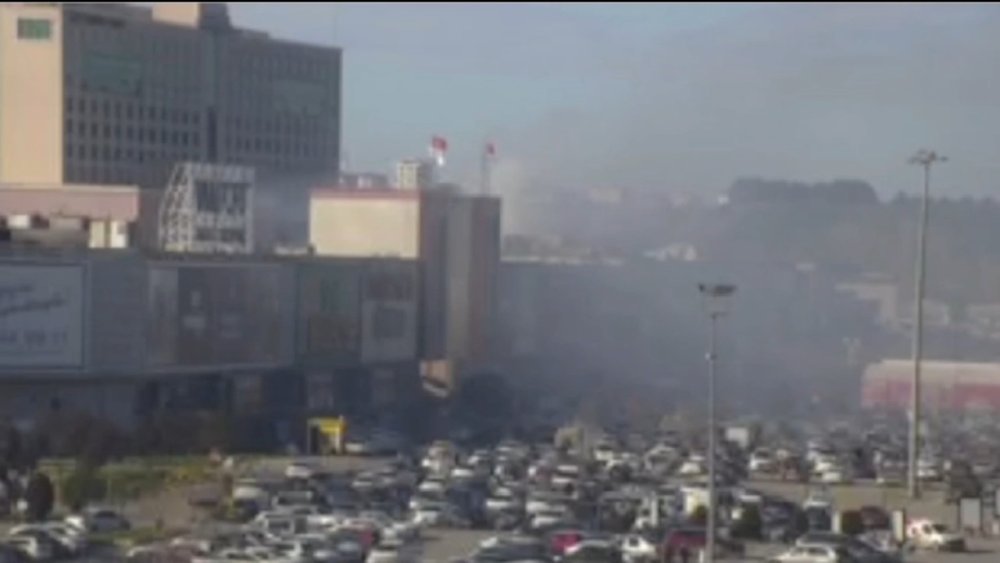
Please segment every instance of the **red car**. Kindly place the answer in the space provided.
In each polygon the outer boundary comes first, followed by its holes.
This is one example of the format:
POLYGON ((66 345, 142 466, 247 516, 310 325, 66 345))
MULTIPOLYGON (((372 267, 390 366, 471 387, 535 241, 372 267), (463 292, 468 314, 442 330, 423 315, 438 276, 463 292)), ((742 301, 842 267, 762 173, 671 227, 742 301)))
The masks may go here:
MULTIPOLYGON (((679 528, 668 532, 663 543, 662 551, 669 561, 685 552, 692 558, 688 561, 694 561, 699 551, 704 550, 707 542, 706 531, 701 528, 679 528)), ((729 555, 743 556, 745 550, 744 546, 738 542, 716 536, 716 555, 722 557, 729 555)))
POLYGON ((553 556, 558 557, 564 556, 567 550, 571 547, 581 542, 584 538, 584 532, 577 530, 561 530, 550 533, 548 543, 550 552, 553 556))

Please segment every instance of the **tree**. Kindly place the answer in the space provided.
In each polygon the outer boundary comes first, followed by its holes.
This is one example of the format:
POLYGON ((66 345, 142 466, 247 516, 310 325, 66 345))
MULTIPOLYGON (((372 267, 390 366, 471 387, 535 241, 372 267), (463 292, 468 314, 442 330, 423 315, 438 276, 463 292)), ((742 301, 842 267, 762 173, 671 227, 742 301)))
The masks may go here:
POLYGON ((55 499, 54 488, 50 479, 46 474, 39 472, 35 472, 30 477, 25 494, 25 499, 27 503, 27 516, 29 521, 34 522, 44 521, 53 510, 55 499))
POLYGON ((840 516, 841 521, 840 524, 841 532, 846 535, 855 536, 864 532, 865 530, 864 522, 860 511, 856 510, 849 510, 843 512, 840 516))
POLYGON ((748 540, 761 540, 763 534, 761 514, 757 506, 753 505, 744 506, 739 518, 735 523, 733 531, 735 537, 748 540))
POLYGON ((106 492, 106 484, 99 476, 95 467, 85 464, 78 463, 74 471, 66 477, 61 486, 61 494, 63 503, 75 512, 80 510, 90 502, 102 500, 106 492))
POLYGON ((697 505, 689 517, 689 523, 693 526, 702 527, 707 525, 708 515, 708 508, 704 505, 697 505))

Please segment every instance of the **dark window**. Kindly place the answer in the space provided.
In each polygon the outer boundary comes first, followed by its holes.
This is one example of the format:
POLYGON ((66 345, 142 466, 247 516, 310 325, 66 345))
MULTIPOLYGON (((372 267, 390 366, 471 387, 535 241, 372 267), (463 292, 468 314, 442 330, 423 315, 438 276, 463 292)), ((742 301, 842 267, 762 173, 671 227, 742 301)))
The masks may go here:
POLYGON ((120 119, 122 115, 122 110, 121 103, 119 102, 115 102, 115 103, 114 109, 115 117, 120 119))
POLYGON ((18 18, 17 25, 17 35, 18 39, 27 40, 47 40, 51 38, 52 30, 52 24, 50 20, 37 18, 18 18))
POLYGON ((99 132, 99 128, 97 124, 92 122, 91 127, 91 137, 94 138, 98 137, 99 132))
POLYGON ((85 146, 81 144, 77 146, 77 153, 78 158, 82 159, 86 158, 86 155, 85 146))
POLYGON ((95 160, 99 158, 99 149, 100 148, 95 145, 91 145, 91 158, 95 160))
POLYGON ((103 156, 104 160, 109 160, 111 157, 111 150, 109 146, 104 146, 103 149, 103 156))
POLYGON ((126 139, 131 141, 132 139, 133 141, 134 132, 133 128, 131 126, 127 127, 125 132, 126 134, 126 139))
POLYGON ((121 160, 122 154, 121 149, 116 147, 114 150, 114 158, 117 162, 117 160, 121 160))
POLYGON ((65 125, 64 130, 66 134, 68 134, 72 135, 74 132, 73 120, 69 118, 68 117, 65 121, 65 125))
POLYGON ((66 112, 68 113, 72 113, 74 109, 73 100, 71 97, 67 97, 65 101, 66 112))
POLYGON ((77 103, 78 110, 81 114, 86 112, 86 101, 83 99, 79 99, 77 103))
POLYGON ((100 110, 99 103, 97 100, 92 100, 91 103, 91 112, 96 115, 100 110))
POLYGON ((103 106, 103 112, 105 117, 107 118, 111 116, 111 106, 109 101, 105 100, 103 106))
POLYGON ((162 130, 164 131, 161 131, 160 140, 162 144, 164 144, 168 143, 168 133, 166 130, 162 130))
POLYGON ((104 138, 106 139, 110 139, 111 135, 111 130, 110 125, 106 124, 105 124, 103 129, 104 133, 104 138))

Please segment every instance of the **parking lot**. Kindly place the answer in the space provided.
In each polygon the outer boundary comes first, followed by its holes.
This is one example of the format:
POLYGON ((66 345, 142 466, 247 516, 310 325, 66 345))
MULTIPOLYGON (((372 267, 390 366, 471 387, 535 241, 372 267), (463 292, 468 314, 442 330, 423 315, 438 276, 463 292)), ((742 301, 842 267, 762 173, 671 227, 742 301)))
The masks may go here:
MULTIPOLYGON (((394 452, 373 452, 368 456, 278 457, 247 458, 228 466, 233 479, 230 488, 218 488, 211 510, 188 513, 166 523, 180 535, 171 540, 152 544, 135 561, 190 561, 201 563, 231 561, 363 563, 421 561, 536 561, 634 563, 660 561, 665 555, 703 551, 706 542, 707 462, 703 436, 685 436, 667 431, 649 437, 601 434, 586 441, 565 430, 550 441, 529 443, 509 440, 488 444, 458 444, 442 441, 394 452)), ((956 504, 946 502, 959 486, 992 497, 982 485, 989 477, 962 473, 941 454, 922 463, 924 493, 919 501, 910 501, 901 485, 883 482, 884 467, 894 468, 892 439, 842 432, 791 437, 759 435, 751 445, 725 440, 717 452, 717 512, 719 561, 768 561, 819 545, 849 553, 846 563, 935 563, 1000 561, 1000 542, 983 535, 958 532, 956 504), (905 544, 895 542, 889 529, 893 510, 905 510, 909 520, 905 544), (962 553, 938 553, 941 548, 960 548, 962 553)), ((58 523, 36 532, 61 560, 104 561, 124 558, 128 550, 107 545, 74 552, 58 523)), ((182 514, 187 500, 176 491, 126 506, 122 512, 135 527, 147 528, 173 506, 182 514)), ((983 530, 993 529, 990 515, 983 530)))

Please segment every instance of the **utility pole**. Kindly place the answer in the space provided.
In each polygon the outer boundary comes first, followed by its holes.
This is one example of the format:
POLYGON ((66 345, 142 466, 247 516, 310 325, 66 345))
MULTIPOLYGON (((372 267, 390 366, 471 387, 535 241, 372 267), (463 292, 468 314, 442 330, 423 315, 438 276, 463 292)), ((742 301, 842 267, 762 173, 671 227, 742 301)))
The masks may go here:
POLYGON ((918 467, 920 440, 921 402, 921 377, 923 338, 923 311, 926 270, 926 245, 929 216, 929 207, 930 175, 932 166, 939 162, 946 162, 948 158, 933 151, 922 149, 910 159, 909 163, 922 166, 924 174, 923 192, 918 239, 918 253, 915 276, 915 296, 914 329, 912 339, 913 375, 911 386, 911 398, 908 443, 908 491, 911 499, 920 498, 918 467))
POLYGON ((717 476, 716 465, 717 418, 716 404, 717 322, 727 312, 729 298, 736 292, 735 285, 717 284, 699 284, 698 288, 703 298, 710 322, 710 339, 707 359, 709 366, 708 401, 709 420, 708 437, 708 495, 705 563, 713 563, 715 552, 717 504, 716 485, 717 476))

